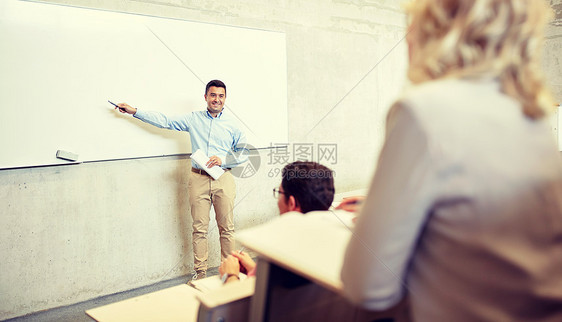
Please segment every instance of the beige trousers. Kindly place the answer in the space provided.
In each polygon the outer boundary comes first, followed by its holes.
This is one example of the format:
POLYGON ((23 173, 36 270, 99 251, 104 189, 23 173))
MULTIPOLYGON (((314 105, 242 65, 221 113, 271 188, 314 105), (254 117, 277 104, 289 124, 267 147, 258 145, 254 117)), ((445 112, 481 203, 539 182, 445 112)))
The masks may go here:
POLYGON ((221 254, 221 259, 226 258, 234 248, 234 226, 233 217, 234 201, 236 193, 234 178, 230 171, 226 171, 218 180, 215 180, 208 175, 191 172, 188 188, 189 197, 191 208, 191 214, 193 221, 193 231, 192 235, 194 259, 194 267, 195 271, 207 271, 208 249, 208 245, 207 236, 210 218, 210 213, 211 205, 213 205, 215 210, 217 224, 220 236, 221 254))

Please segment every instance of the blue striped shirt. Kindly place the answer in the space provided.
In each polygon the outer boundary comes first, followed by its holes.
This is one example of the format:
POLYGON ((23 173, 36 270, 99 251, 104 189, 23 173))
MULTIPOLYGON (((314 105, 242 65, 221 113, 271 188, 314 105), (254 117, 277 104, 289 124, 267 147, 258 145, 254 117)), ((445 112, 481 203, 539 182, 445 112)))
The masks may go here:
MULTIPOLYGON (((200 149, 208 156, 218 156, 222 162, 221 168, 232 168, 244 162, 248 159, 246 148, 246 138, 243 132, 239 128, 237 123, 234 118, 227 113, 222 112, 215 118, 207 111, 196 111, 188 114, 169 117, 160 112, 150 111, 137 110, 133 117, 160 128, 179 131, 185 131, 190 133, 192 151, 196 151, 200 149)), ((199 169, 201 168, 192 160, 192 166, 199 169)))

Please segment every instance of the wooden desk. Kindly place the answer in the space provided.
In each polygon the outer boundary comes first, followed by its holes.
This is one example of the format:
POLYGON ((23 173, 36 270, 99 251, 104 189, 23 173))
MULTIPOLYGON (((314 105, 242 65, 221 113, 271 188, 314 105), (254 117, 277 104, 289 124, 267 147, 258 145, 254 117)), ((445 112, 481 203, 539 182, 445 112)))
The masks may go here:
POLYGON ((259 257, 256 279, 255 292, 251 302, 250 321, 367 321, 392 319, 402 307, 382 312, 372 312, 361 309, 348 302, 341 294, 343 285, 340 278, 340 273, 347 244, 352 235, 351 218, 346 212, 311 212, 305 215, 293 213, 284 215, 268 223, 238 233, 237 238, 244 246, 256 252, 259 257))
POLYGON ((86 313, 91 317, 97 321, 108 322, 119 322, 158 321, 175 322, 196 321, 197 315, 199 308, 199 302, 196 297, 200 292, 185 284, 180 285, 107 305, 87 310, 86 313))

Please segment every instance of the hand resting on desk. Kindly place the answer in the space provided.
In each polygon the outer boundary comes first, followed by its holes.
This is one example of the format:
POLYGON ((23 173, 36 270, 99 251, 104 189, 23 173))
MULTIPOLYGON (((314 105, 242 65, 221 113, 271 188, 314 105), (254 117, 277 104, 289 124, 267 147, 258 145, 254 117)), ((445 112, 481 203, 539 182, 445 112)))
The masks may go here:
POLYGON ((351 196, 353 197, 349 197, 343 198, 342 202, 335 208, 338 210, 344 210, 350 212, 357 212, 360 208, 362 203, 366 197, 364 196, 351 196))
MULTIPOLYGON (((226 274, 228 276, 237 275, 241 272, 247 275, 255 270, 256 264, 253 260, 247 253, 243 252, 237 252, 233 251, 225 260, 223 260, 219 268, 219 273, 221 276, 226 274)), ((231 279, 229 278, 224 282, 226 283, 236 279, 235 278, 231 279)))

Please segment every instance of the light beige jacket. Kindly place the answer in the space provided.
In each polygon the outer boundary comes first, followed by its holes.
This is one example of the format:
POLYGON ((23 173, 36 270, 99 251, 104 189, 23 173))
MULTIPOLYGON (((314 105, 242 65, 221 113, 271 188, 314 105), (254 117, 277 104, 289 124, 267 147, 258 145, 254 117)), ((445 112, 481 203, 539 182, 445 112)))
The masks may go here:
POLYGON ((399 99, 389 112, 386 138, 369 192, 347 250, 342 273, 346 296, 366 308, 383 309, 393 305, 408 292, 414 321, 562 321, 562 160, 556 146, 554 135, 545 121, 533 121, 523 116, 518 102, 500 92, 498 83, 493 80, 439 80, 416 86, 399 99))

